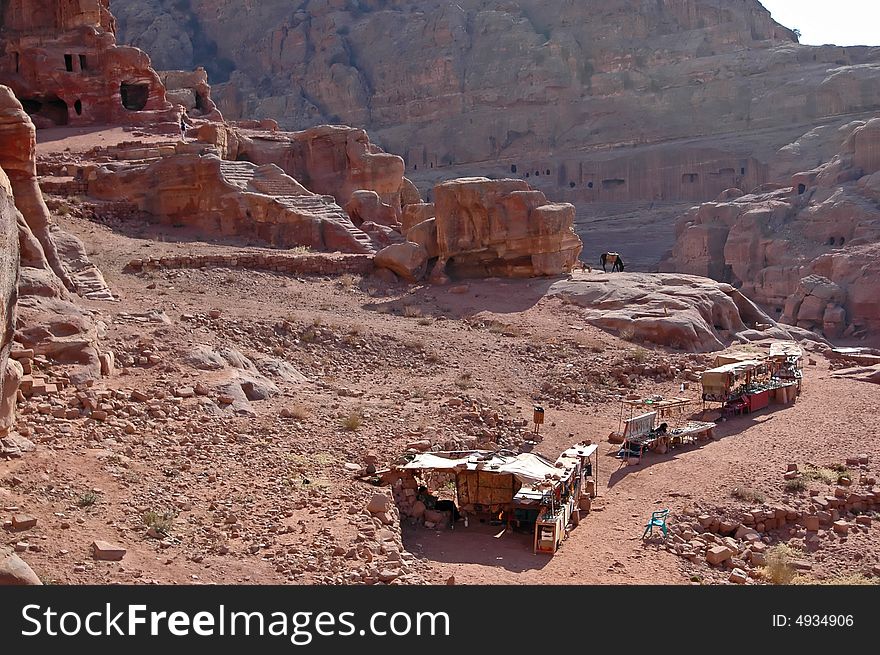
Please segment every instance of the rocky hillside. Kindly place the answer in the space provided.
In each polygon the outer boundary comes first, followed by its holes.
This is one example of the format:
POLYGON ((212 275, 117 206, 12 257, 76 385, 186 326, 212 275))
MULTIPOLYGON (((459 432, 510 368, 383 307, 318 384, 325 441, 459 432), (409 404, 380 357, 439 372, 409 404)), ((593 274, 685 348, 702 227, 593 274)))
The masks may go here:
MULTIPOLYGON (((278 118, 283 127, 301 129, 324 121, 364 127, 385 150, 405 156, 408 174, 424 192, 442 177, 465 175, 516 175, 560 199, 573 202, 710 200, 727 187, 751 189, 773 179, 777 169, 793 162, 776 162, 775 151, 816 126, 880 107, 880 48, 801 47, 790 30, 777 24, 757 0, 615 0, 607 2, 462 0, 456 4, 434 0, 265 0, 256 4, 227 0, 113 0, 121 41, 149 51, 157 69, 206 66, 225 117, 278 118)), ((817 164, 800 159, 788 173, 817 164)))
POLYGON ((787 186, 752 195, 731 189, 715 201, 695 207, 677 221, 677 242, 663 268, 709 277, 739 286, 747 296, 764 305, 783 322, 824 333, 827 337, 860 336, 880 331, 880 303, 877 292, 880 245, 880 118, 854 124, 837 134, 842 143, 839 153, 815 169, 795 174, 787 186))

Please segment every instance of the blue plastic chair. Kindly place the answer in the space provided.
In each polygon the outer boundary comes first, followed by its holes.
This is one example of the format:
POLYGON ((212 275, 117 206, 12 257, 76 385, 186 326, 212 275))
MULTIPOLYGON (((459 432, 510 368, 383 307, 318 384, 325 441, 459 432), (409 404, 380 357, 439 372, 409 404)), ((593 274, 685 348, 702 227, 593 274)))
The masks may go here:
POLYGON ((669 512, 668 508, 663 510, 657 511, 652 513, 650 521, 646 526, 642 538, 643 539, 650 535, 653 535, 653 527, 660 527, 665 538, 667 535, 668 530, 666 522, 669 512))

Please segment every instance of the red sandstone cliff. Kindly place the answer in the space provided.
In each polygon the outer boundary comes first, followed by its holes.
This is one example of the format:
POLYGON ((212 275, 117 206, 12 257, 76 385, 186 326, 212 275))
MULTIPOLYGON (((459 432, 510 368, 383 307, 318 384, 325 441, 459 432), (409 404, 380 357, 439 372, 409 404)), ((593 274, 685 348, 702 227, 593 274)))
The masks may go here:
MULTIPOLYGON (((793 32, 775 23, 757 0, 609 0, 601 3, 566 0, 462 0, 454 4, 437 0, 264 0, 256 4, 229 0, 192 0, 180 4, 156 0, 113 0, 122 41, 144 48, 165 68, 207 67, 221 111, 229 118, 276 118, 286 129, 302 129, 321 122, 342 122, 366 129, 385 150, 403 155, 408 175, 426 192, 442 179, 470 175, 520 178, 554 198, 571 202, 706 201, 732 185, 749 190, 774 179, 776 151, 814 126, 880 108, 880 50, 873 48, 810 47, 797 45, 793 32)), ((814 165, 801 158, 793 167, 798 170, 814 165)))

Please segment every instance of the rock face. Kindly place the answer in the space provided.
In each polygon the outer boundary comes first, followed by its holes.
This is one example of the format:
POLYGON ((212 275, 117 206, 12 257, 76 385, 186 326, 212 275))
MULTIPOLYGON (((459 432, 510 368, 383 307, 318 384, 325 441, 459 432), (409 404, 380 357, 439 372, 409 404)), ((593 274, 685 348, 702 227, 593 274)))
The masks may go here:
POLYGON ((880 270, 880 208, 880 119, 851 124, 843 134, 839 153, 815 169, 792 175, 790 185, 760 194, 729 193, 718 202, 706 203, 689 211, 677 224, 677 242, 663 269, 705 276, 732 284, 784 322, 821 333, 828 337, 880 331, 880 298, 875 290, 880 270))
POLYGON ((36 140, 34 125, 19 102, 8 87, 0 86, 0 165, 6 172, 15 198, 15 202, 27 225, 28 238, 22 248, 22 257, 27 266, 53 273, 70 289, 73 285, 61 262, 55 245, 50 236, 50 215, 37 182, 35 158, 36 140))
POLYGON ((701 277, 684 275, 628 273, 606 275, 600 272, 579 273, 574 278, 553 284, 548 291, 549 296, 558 296, 583 309, 585 321, 602 328, 620 334, 633 341, 653 343, 695 352, 721 351, 733 338, 791 338, 788 334, 778 328, 772 320, 752 305, 733 287, 701 277))
POLYGON ((11 184, 0 163, 0 436, 5 436, 13 425, 15 410, 15 397, 22 374, 20 365, 9 359, 9 355, 14 328, 19 262, 18 223, 20 215, 14 204, 11 184))
MULTIPOLYGON (((18 299, 15 339, 25 346, 60 363, 71 366, 74 377, 94 379, 100 376, 100 365, 97 347, 97 330, 89 315, 71 302, 69 290, 85 291, 94 289, 93 282, 103 290, 99 297, 107 299, 105 282, 99 272, 89 262, 81 242, 57 229, 52 223, 50 214, 37 183, 35 157, 35 127, 9 88, 0 85, 0 163, 16 206, 17 248, 8 255, 14 258, 18 273, 16 282, 18 299), (87 288, 77 280, 77 274, 89 272, 87 288), (60 256, 58 243, 62 243, 66 261, 60 256)), ((4 399, 21 377, 5 366, 4 399)))
MULTIPOLYGON (((440 179, 469 175, 518 176, 553 197, 573 202, 708 201, 730 186, 750 190, 771 179, 776 151, 811 127, 847 119, 837 117, 880 108, 880 49, 800 46, 793 32, 775 22, 757 0, 607 0, 601 3, 533 0, 463 0, 456 3, 428 0, 297 1, 194 0, 185 4, 154 0, 114 0, 122 41, 146 49, 167 68, 206 66, 225 117, 276 117, 285 129, 299 129, 321 122, 343 122, 367 129, 387 150, 403 154, 409 175, 425 192, 440 179)), ((815 165, 793 151, 785 158, 797 171, 815 165)))
POLYGON ((580 239, 573 231, 574 207, 569 204, 548 203, 543 193, 531 189, 525 182, 518 180, 490 180, 486 178, 464 178, 446 182, 435 187, 435 227, 440 263, 446 263, 451 273, 461 276, 494 276, 523 277, 564 274, 570 271, 577 260, 582 247, 580 239))
POLYGON ((156 73, 151 69, 149 56, 137 48, 116 45, 115 34, 116 24, 108 9, 109 0, 52 0, 10 0, 3 3, 0 19, 0 81, 10 86, 38 127, 103 123, 132 124, 175 122, 179 119, 171 104, 166 100, 164 88, 156 73))

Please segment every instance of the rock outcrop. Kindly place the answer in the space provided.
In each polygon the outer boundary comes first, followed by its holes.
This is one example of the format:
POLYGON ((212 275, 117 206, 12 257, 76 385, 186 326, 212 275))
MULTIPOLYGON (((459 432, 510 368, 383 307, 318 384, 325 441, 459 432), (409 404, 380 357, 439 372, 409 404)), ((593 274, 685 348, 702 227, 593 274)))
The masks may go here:
POLYGON ((583 244, 572 228, 576 208, 569 204, 549 203, 543 193, 532 189, 523 181, 509 179, 464 178, 445 182, 435 187, 435 227, 439 260, 437 272, 446 264, 450 273, 460 276, 494 276, 519 277, 560 275, 569 272, 578 258, 583 244))
POLYGON ((164 224, 190 228, 203 237, 212 239, 235 238, 286 248, 303 245, 316 250, 355 253, 376 252, 369 236, 353 224, 346 213, 331 197, 312 193, 273 164, 257 165, 248 161, 221 160, 210 148, 201 147, 199 152, 188 154, 182 151, 139 165, 97 168, 88 187, 89 196, 102 200, 127 202, 164 224))
POLYGON ((695 207, 678 221, 675 246, 663 269, 704 276, 732 284, 785 323, 820 332, 830 338, 880 331, 880 298, 875 291, 880 270, 880 208, 880 118, 848 126, 839 154, 814 169, 791 176, 790 185, 758 194, 727 193, 721 200, 695 207))
POLYGON ((0 82, 10 87, 39 128, 59 125, 174 123, 179 120, 176 111, 166 99, 164 87, 145 53, 137 48, 115 45, 115 21, 109 11, 109 0, 81 0, 77 3, 66 0, 10 0, 3 3, 0 23, 0 82))
MULTIPOLYGON (((372 143, 364 130, 338 125, 322 125, 299 132, 288 133, 282 132, 269 133, 240 130, 229 142, 235 142, 235 148, 228 148, 225 157, 253 162, 259 165, 273 163, 314 193, 333 196, 340 206, 348 205, 357 191, 374 191, 383 205, 388 205, 396 222, 400 215, 407 189, 402 158, 384 151, 372 143)), ((365 216, 363 220, 375 220, 365 216)))
POLYGON ((574 278, 553 283, 547 295, 559 297, 582 309, 585 321, 636 342, 647 342, 694 352, 707 352, 721 350, 733 340, 757 340, 765 338, 791 338, 789 334, 729 285, 694 276, 669 274, 624 273, 607 275, 600 272, 578 273, 574 278))
MULTIPOLYGON (((16 284, 18 299, 15 339, 24 346, 63 365, 71 365, 73 378, 82 380, 100 378, 100 365, 97 347, 97 330, 89 314, 71 302, 70 291, 97 292, 96 298, 111 299, 102 276, 89 262, 81 242, 61 232, 55 227, 37 182, 35 156, 35 126, 9 88, 0 85, 0 164, 16 207, 17 248, 14 252, 18 273, 16 284), (81 273, 88 273, 83 279, 89 286, 81 286, 75 276, 81 273), (58 241, 64 245, 63 250, 70 263, 63 260, 59 252, 58 241)), ((22 378, 5 367, 4 388, 22 378)))

